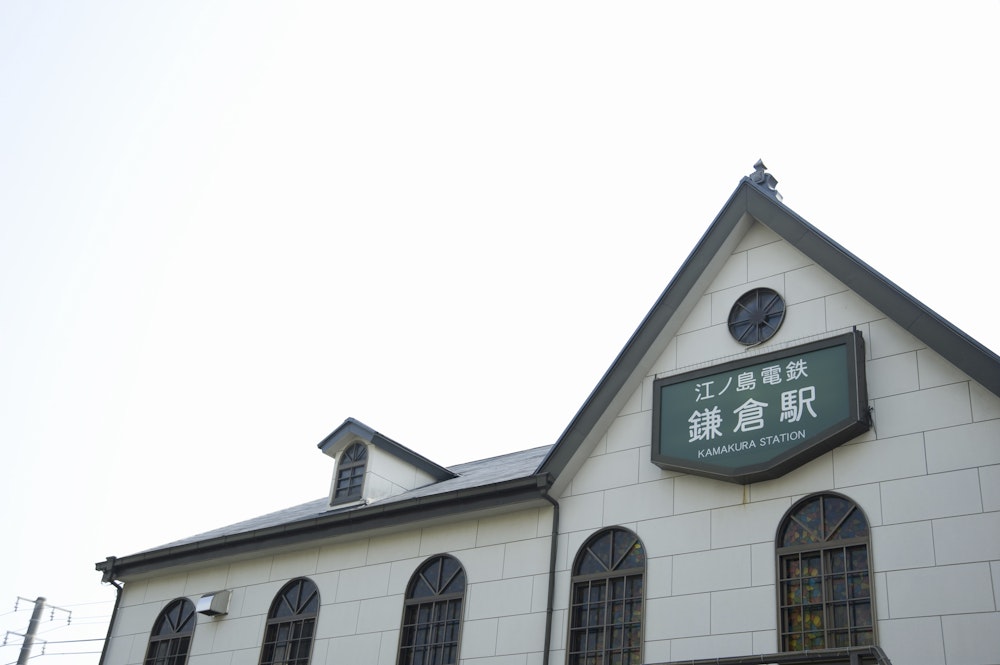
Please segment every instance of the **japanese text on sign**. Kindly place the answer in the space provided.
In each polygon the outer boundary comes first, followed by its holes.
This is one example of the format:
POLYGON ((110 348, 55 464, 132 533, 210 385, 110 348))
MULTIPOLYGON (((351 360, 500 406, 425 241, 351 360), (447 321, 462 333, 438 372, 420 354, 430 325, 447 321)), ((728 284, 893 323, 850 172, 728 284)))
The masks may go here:
MULTIPOLYGON (((809 385, 780 392, 780 422, 798 423, 807 412, 812 418, 818 417, 813 405, 816 398, 816 386, 809 385)), ((689 418, 689 442, 712 440, 723 435, 723 430, 730 418, 730 414, 724 414, 717 405, 694 411, 689 418)), ((749 397, 732 412, 736 422, 731 432, 748 432, 765 428, 765 409, 771 405, 749 397)), ((760 369, 759 376, 761 382, 768 385, 777 385, 782 383, 799 382, 808 377, 806 360, 799 358, 788 362, 784 369, 779 365, 769 365, 760 369)), ((713 392, 716 379, 695 383, 696 402, 709 401, 726 393, 733 384, 733 376, 729 375, 718 394, 713 392)), ((750 391, 756 389, 758 377, 753 370, 737 373, 735 391, 739 392, 750 391)))

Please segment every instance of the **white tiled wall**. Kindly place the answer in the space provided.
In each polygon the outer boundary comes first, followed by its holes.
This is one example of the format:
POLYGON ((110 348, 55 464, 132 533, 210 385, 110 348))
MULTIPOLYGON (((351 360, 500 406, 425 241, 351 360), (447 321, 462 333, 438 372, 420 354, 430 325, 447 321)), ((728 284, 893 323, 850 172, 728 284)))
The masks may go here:
POLYGON ((107 665, 141 664, 152 624, 161 610, 173 599, 184 596, 196 601, 201 594, 225 588, 233 591, 228 615, 212 618, 199 615, 191 652, 191 665, 258 663, 266 616, 273 599, 287 581, 303 575, 317 583, 321 598, 312 663, 319 665, 326 663, 395 663, 405 588, 414 572, 429 556, 447 552, 462 562, 467 578, 462 646, 466 662, 530 662, 529 655, 542 652, 552 511, 533 509, 450 525, 446 528, 423 528, 346 544, 332 544, 205 568, 196 571, 126 584, 107 665))
MULTIPOLYGON (((572 562, 578 544, 600 527, 619 525, 635 529, 648 556, 645 660, 649 663, 777 651, 774 537, 779 523, 793 502, 812 492, 837 490, 858 502, 871 523, 874 582, 881 644, 895 663, 1000 663, 1000 578, 1000 401, 766 229, 757 227, 749 234, 643 384, 639 411, 627 407, 609 430, 606 444, 597 447, 561 500, 564 530, 572 532, 563 561, 572 562), (651 464, 648 450, 652 379, 745 353, 729 336, 725 324, 730 305, 742 292, 765 285, 782 293, 790 306, 779 334, 759 351, 795 344, 859 327, 865 337, 869 396, 876 428, 778 479, 746 486, 661 471, 651 464), (637 457, 621 454, 641 440, 637 457)), ((560 574, 569 577, 568 562, 560 574)))

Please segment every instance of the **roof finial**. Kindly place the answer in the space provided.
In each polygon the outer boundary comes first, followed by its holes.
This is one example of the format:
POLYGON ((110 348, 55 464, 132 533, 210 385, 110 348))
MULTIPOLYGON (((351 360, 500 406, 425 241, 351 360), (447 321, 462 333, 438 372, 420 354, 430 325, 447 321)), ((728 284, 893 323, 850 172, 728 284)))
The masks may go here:
POLYGON ((776 190, 777 181, 772 174, 766 172, 766 167, 761 158, 754 165, 755 172, 750 175, 750 180, 760 187, 761 190, 777 199, 779 201, 783 200, 781 194, 776 190))

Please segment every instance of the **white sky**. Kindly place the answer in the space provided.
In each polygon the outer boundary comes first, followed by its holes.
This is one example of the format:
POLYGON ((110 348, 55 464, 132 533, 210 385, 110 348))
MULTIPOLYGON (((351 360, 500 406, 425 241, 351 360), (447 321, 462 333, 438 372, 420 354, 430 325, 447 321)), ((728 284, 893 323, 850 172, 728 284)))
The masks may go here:
MULTIPOLYGON (((31 609, 18 595, 74 609, 74 628, 44 623, 47 653, 33 660, 58 665, 94 664, 96 653, 101 642, 53 643, 103 637, 115 590, 101 584, 93 563, 319 497, 328 490, 331 463, 315 445, 349 415, 444 465, 554 442, 744 175, 763 157, 788 206, 994 352, 1000 348, 995 274, 998 215, 993 199, 1000 177, 999 2, 814 3, 372 2, 128 2, 9 0, 0 2, 0 482, 5 546, 0 549, 0 631, 24 632, 31 609)), ((0 665, 16 662, 18 646, 0 647, 0 665)))

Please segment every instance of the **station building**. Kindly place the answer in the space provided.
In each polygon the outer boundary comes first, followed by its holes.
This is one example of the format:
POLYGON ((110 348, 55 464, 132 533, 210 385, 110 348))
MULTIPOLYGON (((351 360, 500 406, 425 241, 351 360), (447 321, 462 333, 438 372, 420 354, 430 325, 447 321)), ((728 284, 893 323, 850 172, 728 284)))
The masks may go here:
POLYGON ((315 501, 95 565, 119 595, 100 665, 587 665, 689 663, 852 663, 983 665, 1000 661, 1000 358, 934 313, 783 204, 771 176, 761 163, 741 183, 555 444, 446 468, 350 417, 318 444, 332 468, 330 490, 315 501))

